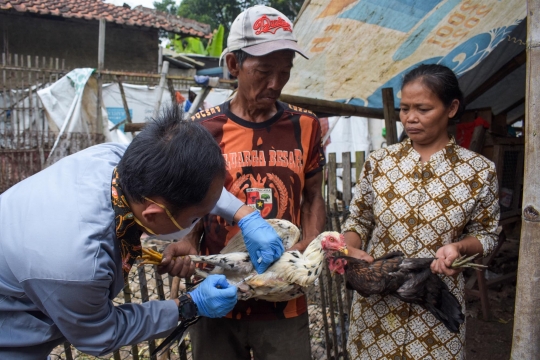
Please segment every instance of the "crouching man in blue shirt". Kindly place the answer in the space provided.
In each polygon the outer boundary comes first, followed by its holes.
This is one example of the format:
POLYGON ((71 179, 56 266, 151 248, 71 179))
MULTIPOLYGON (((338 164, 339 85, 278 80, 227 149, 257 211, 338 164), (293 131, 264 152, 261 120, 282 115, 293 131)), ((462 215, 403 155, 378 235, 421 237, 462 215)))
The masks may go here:
MULTIPOLYGON (((122 346, 167 336, 177 325, 181 311, 178 299, 116 306, 111 302, 123 288, 125 279, 136 258, 141 254, 140 235, 145 232, 166 240, 183 238, 200 218, 209 213, 214 213, 236 223, 246 215, 256 220, 246 222, 242 230, 246 241, 258 259, 257 268, 261 273, 284 252, 279 237, 263 219, 223 189, 225 174, 225 164, 219 146, 205 129, 194 123, 181 121, 181 113, 175 106, 146 127, 129 146, 110 143, 94 146, 67 157, 46 169, 12 187, 0 196, 0 359, 45 359, 53 348, 67 340, 82 352, 98 356, 112 352, 122 346), (257 238, 252 237, 257 228, 257 238)), ((229 312, 236 303, 236 288, 227 284, 221 274, 205 279, 205 286, 200 286, 190 294, 199 315, 219 318, 229 312)), ((180 241, 166 248, 162 272, 184 276, 193 273, 193 266, 187 259, 173 258, 182 251, 180 241)))

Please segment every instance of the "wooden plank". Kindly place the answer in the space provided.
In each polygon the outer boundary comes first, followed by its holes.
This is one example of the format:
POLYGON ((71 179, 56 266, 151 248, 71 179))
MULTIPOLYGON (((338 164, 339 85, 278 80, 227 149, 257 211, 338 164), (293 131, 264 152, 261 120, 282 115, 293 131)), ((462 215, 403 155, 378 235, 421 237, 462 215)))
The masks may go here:
POLYGON ((486 129, 482 126, 476 126, 473 131, 469 147, 469 150, 474 151, 480 154, 482 154, 482 152, 486 135, 486 129))
POLYGON ((124 127, 124 131, 127 132, 134 132, 141 131, 146 125, 146 123, 132 123, 130 124, 125 124, 124 127))
POLYGON ((126 115, 125 122, 131 124, 132 122, 131 115, 129 111, 129 109, 122 82, 120 76, 116 76, 117 82, 118 83, 122 101, 124 109, 126 115))
POLYGON ((500 112, 506 114, 512 110, 523 104, 525 102, 525 98, 523 98, 519 100, 512 104, 502 111, 500 112))
POLYGON ((540 359, 540 307, 537 302, 540 297, 540 278, 537 271, 540 254, 540 242, 537 237, 540 232, 540 170, 540 143, 537 138, 540 133, 540 2, 536 0, 527 0, 527 39, 526 88, 525 92, 526 102, 526 118, 524 124, 525 154, 523 202, 523 217, 521 229, 516 296, 513 336, 511 359, 540 359))
MULTIPOLYGON (((149 301, 148 289, 145 270, 145 266, 142 266, 137 269, 139 280, 140 289, 141 297, 143 303, 149 301)), ((155 349, 156 347, 155 340, 150 340, 149 342, 148 340, 149 346, 149 353, 152 353, 155 349)), ((156 356, 154 356, 150 359, 155 360, 156 356)))
MULTIPOLYGON (((158 79, 162 76, 160 74, 148 73, 141 73, 121 71, 109 70, 103 70, 101 73, 105 75, 112 75, 114 76, 119 75, 125 77, 135 77, 137 81, 141 82, 141 78, 158 79)), ((167 79, 188 81, 190 82, 194 82, 193 77, 184 76, 168 75, 167 79)), ((224 84, 233 85, 238 82, 235 80, 218 79, 220 84, 224 84)))
POLYGON ((491 128, 491 132, 494 134, 502 136, 507 136, 508 131, 507 130, 507 124, 506 120, 507 116, 506 113, 501 113, 499 114, 494 116, 492 121, 491 128))
MULTIPOLYGON (((342 290, 344 281, 343 280, 344 276, 342 275, 336 274, 335 278, 336 280, 336 291, 338 306, 339 321, 339 325, 341 329, 341 351, 337 352, 343 354, 343 360, 347 360, 348 356, 346 348, 346 344, 347 340, 346 337, 348 328, 346 326, 346 314, 344 310, 344 306, 342 296, 342 290)), ((336 345, 336 350, 340 347, 336 345)))
POLYGON ((102 105, 103 99, 102 90, 103 84, 102 75, 102 71, 104 68, 105 46, 106 30, 106 22, 104 18, 99 20, 98 56, 97 87, 98 85, 97 94, 97 106, 96 110, 97 126, 96 131, 99 133, 103 133, 102 105))
POLYGON ((343 213, 345 214, 348 210, 352 195, 351 182, 352 184, 351 175, 351 152, 342 152, 343 170, 342 174, 343 184, 343 193, 342 197, 343 201, 343 213))
MULTIPOLYGON (((476 270, 479 292, 481 303, 483 318, 484 321, 488 321, 490 317, 489 302, 488 295, 487 290, 488 292, 488 287, 483 270, 476 270)), ((483 260, 479 259, 474 262, 481 264, 483 260)))
POLYGON ((334 206, 337 202, 337 181, 336 154, 331 152, 328 156, 328 161, 327 165, 328 171, 328 201, 327 201, 329 209, 328 215, 330 215, 330 221, 332 224, 332 230, 336 231, 338 225, 334 216, 331 216, 334 210, 334 206))
POLYGON ((64 342, 64 344, 63 344, 65 352, 66 360, 73 360, 73 357, 71 349, 71 344, 68 342, 64 342))
POLYGON ((509 281, 512 281, 516 279, 516 272, 512 272, 501 276, 494 279, 486 282, 487 287, 491 286, 509 281))
POLYGON ((180 105, 181 104, 177 104, 176 97, 176 92, 174 88, 173 80, 168 78, 167 80, 167 84, 169 92, 170 92, 171 100, 172 104, 180 105))
MULTIPOLYGON (((129 283, 125 283, 123 290, 124 298, 124 302, 127 303, 131 303, 132 301, 131 297, 132 293, 132 291, 129 285, 129 283)), ((131 345, 131 351, 133 360, 139 360, 138 351, 138 347, 136 344, 132 344, 134 345, 131 345)))
POLYGON ((465 103, 469 104, 490 89, 500 81, 515 70, 525 63, 526 59, 526 51, 524 50, 505 64, 497 71, 490 77, 481 84, 474 90, 470 94, 465 97, 465 103))
POLYGON ((281 93, 280 100, 289 104, 301 107, 317 113, 331 114, 338 116, 355 116, 379 119, 384 119, 383 109, 365 107, 325 100, 291 95, 281 93))
POLYGON ((332 330, 332 339, 333 343, 334 355, 333 359, 339 359, 339 350, 337 332, 337 328, 335 318, 335 313, 336 315, 335 308, 333 298, 333 292, 334 294, 333 285, 333 280, 329 270, 324 273, 326 273, 328 288, 328 302, 329 306, 330 318, 330 322, 332 330))
POLYGON ((321 302, 321 312, 323 320, 323 325, 325 330, 325 334, 327 359, 331 359, 330 339, 329 332, 329 328, 327 312, 326 297, 325 286, 324 286, 326 274, 328 271, 327 267, 326 260, 323 268, 323 272, 319 278, 319 286, 321 302))
POLYGON ((156 118, 158 117, 162 99, 163 92, 166 86, 167 79, 166 79, 169 69, 169 61, 164 61, 162 67, 161 76, 159 85, 156 90, 155 104, 154 106, 153 117, 156 118))
POLYGON ((383 108, 385 124, 386 132, 386 141, 388 146, 395 144, 398 142, 396 123, 394 100, 393 88, 383 88, 382 90, 383 108))

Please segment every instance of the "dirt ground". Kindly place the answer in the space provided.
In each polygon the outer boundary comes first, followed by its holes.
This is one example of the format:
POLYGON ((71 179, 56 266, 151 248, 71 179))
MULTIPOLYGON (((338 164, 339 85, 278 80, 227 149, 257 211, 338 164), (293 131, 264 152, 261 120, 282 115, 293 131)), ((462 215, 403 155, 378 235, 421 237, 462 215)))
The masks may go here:
MULTIPOLYGON (((489 320, 485 321, 482 314, 480 300, 471 296, 467 296, 467 319, 466 346, 467 360, 506 360, 510 359, 513 326, 516 285, 515 279, 489 288, 489 300, 491 316, 489 320)), ((519 225, 507 230, 507 239, 489 269, 488 276, 497 276, 516 271, 519 247, 519 239, 520 231, 519 225)))

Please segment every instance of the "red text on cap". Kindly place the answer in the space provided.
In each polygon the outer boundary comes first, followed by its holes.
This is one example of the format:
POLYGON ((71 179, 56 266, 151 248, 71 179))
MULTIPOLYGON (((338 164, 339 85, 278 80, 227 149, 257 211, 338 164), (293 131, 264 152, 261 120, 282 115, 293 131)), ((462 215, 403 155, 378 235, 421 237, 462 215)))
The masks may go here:
POLYGON ((281 28, 285 31, 293 32, 291 26, 287 21, 280 17, 279 16, 276 20, 272 20, 265 15, 256 20, 253 26, 253 30, 255 30, 255 35, 258 35, 262 33, 270 33, 275 34, 277 30, 281 28))

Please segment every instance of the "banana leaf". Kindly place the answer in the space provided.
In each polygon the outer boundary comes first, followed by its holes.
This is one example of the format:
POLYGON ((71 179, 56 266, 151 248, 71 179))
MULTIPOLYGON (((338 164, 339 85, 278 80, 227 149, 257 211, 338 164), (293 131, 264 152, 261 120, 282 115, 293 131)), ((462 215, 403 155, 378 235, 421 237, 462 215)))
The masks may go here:
POLYGON ((221 55, 223 48, 224 31, 224 26, 220 24, 217 30, 214 34, 210 43, 208 44, 207 51, 208 56, 217 57, 221 55))

